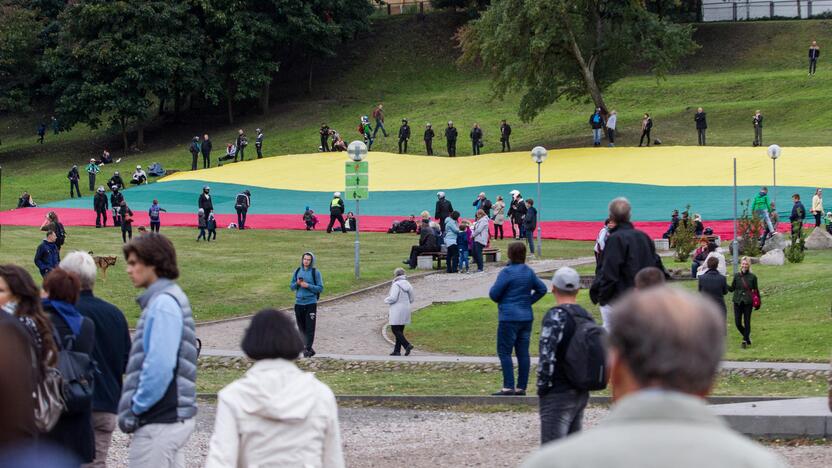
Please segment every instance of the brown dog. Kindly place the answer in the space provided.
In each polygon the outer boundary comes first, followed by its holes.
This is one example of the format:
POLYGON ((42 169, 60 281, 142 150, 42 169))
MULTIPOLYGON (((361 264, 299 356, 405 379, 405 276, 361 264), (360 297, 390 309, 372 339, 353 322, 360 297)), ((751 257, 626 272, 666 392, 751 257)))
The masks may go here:
POLYGON ((103 278, 106 279, 106 272, 109 267, 115 265, 118 257, 112 256, 95 256, 92 251, 87 252, 92 256, 95 263, 100 270, 101 268, 103 278))

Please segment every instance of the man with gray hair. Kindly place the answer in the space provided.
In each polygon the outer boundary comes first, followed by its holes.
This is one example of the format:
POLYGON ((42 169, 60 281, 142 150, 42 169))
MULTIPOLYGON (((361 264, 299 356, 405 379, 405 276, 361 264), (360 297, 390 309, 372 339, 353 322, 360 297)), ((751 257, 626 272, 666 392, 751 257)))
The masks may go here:
POLYGON ((118 404, 122 389, 122 380, 128 360, 131 343, 127 320, 121 310, 109 303, 94 296, 93 291, 96 279, 97 267, 92 257, 87 252, 73 251, 60 262, 60 268, 77 274, 81 282, 81 290, 76 307, 82 315, 89 318, 95 325, 95 344, 93 356, 99 371, 95 377, 92 407, 92 422, 95 438, 95 459, 87 467, 105 467, 113 432, 116 425, 118 404))
POLYGON ((608 355, 613 404, 610 414, 599 427, 548 445, 527 460, 523 468, 608 467, 614 466, 631 467, 639 466, 731 468, 742 466, 782 468, 786 466, 779 458, 758 444, 731 430, 724 421, 711 412, 703 399, 713 387, 724 349, 723 323, 715 305, 701 297, 680 289, 663 286, 632 293, 615 304, 615 314, 611 317, 608 355))
POLYGON ((612 312, 611 303, 628 291, 634 288, 636 274, 646 267, 654 267, 658 268, 667 275, 661 259, 656 253, 654 244, 647 234, 634 228, 631 222, 631 204, 626 198, 620 197, 611 201, 609 205, 609 219, 615 223, 605 244, 603 259, 598 273, 590 289, 590 297, 593 303, 600 304, 601 313, 605 328, 609 329, 610 316, 612 312))

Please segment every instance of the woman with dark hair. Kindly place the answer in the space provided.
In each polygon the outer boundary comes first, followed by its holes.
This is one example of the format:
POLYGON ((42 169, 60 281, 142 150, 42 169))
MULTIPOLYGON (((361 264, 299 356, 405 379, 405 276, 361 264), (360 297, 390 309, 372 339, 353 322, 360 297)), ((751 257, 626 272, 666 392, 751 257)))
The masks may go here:
POLYGON ((257 312, 246 331, 241 346, 246 356, 256 361, 243 377, 219 391, 214 430, 206 463, 207 468, 262 466, 292 466, 345 467, 335 398, 329 387, 317 380, 313 374, 301 371, 294 363, 304 348, 304 343, 289 315, 273 309, 257 312))
MULTIPOLYGON (((79 277, 75 274, 57 267, 44 278, 43 288, 48 297, 42 301, 44 312, 48 315, 57 334, 62 348, 88 355, 91 362, 95 341, 95 327, 91 320, 81 315, 74 305, 79 297, 81 285, 79 277)), ((92 399, 82 408, 73 408, 63 413, 55 427, 45 436, 74 454, 85 464, 94 461, 95 452, 94 435, 91 418, 92 410, 92 399)))
POLYGON ((28 332, 40 363, 45 367, 54 367, 57 362, 58 351, 52 333, 52 325, 48 317, 44 313, 41 306, 40 291, 33 279, 25 269, 16 265, 6 264, 0 266, 0 309, 17 317, 28 332))
POLYGON ((59 220, 57 213, 53 211, 47 212, 47 214, 39 230, 46 232, 51 231, 55 232, 56 236, 55 244, 60 252, 60 250, 65 241, 66 235, 63 224, 59 220))
POLYGON ((751 261, 749 257, 745 256, 741 258, 740 271, 736 273, 731 284, 728 287, 728 291, 733 292, 732 300, 736 327, 742 337, 741 347, 744 349, 751 346, 750 334, 751 330, 750 321, 753 310, 759 309, 760 305, 760 296, 757 277, 751 271, 751 261))

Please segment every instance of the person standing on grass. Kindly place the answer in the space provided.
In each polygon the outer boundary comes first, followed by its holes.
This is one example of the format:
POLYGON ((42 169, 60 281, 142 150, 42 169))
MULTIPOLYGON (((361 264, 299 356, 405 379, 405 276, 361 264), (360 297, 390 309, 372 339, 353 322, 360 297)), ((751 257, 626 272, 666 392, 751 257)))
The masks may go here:
POLYGON ((343 198, 342 200, 340 192, 334 192, 330 205, 330 221, 325 232, 331 233, 336 220, 339 222, 342 233, 346 233, 345 223, 343 216, 345 208, 343 198))
POLYGON ((809 48, 808 56, 809 58, 809 76, 814 76, 816 72, 816 68, 818 59, 820 55, 820 50, 817 41, 813 40, 809 48))
POLYGON ((193 171, 197 170, 197 166, 198 156, 200 154, 201 148, 199 138, 198 136, 194 136, 189 146, 189 151, 192 155, 192 159, 191 170, 193 171))
POLYGON ((602 114, 602 111, 600 107, 597 107, 594 113, 590 116, 589 120, 589 124, 592 130, 593 134, 593 146, 598 147, 601 145, 602 134, 605 124, 605 120, 602 114))
POLYGON ((758 310, 761 305, 761 296, 759 290, 757 277, 751 271, 751 259, 746 256, 741 258, 740 270, 734 277, 731 284, 728 287, 728 291, 733 293, 732 300, 736 327, 742 337, 741 347, 744 349, 751 346, 750 333, 751 335, 751 325, 750 325, 752 310, 758 310))
POLYGON ((44 277, 51 271, 58 266, 60 259, 59 251, 55 244, 57 237, 56 233, 50 229, 46 234, 46 236, 42 243, 38 247, 34 258, 34 262, 42 277, 44 277))
POLYGON ((497 353, 500 360, 503 377, 502 389, 492 395, 499 396, 526 395, 526 391, 530 369, 529 347, 533 321, 532 305, 545 296, 547 288, 534 271, 525 264, 526 256, 526 246, 521 242, 512 242, 508 248, 509 264, 501 270, 489 292, 490 299, 498 305, 497 353), (515 384, 512 351, 514 349, 518 363, 518 376, 515 384))
POLYGON ((133 213, 131 209, 127 205, 126 201, 122 201, 120 205, 119 214, 121 222, 121 228, 123 243, 127 243, 128 240, 132 240, 132 235, 133 213))
POLYGON ((445 221, 450 214, 454 211, 453 208, 452 203, 448 200, 446 198, 445 192, 439 191, 441 192, 437 192, 437 201, 435 207, 435 218, 439 223, 441 232, 445 233, 445 221))
POLYGON ((95 190, 95 186, 96 176, 100 171, 100 167, 96 163, 95 159, 93 157, 88 164, 85 169, 88 174, 89 184, 89 189, 91 192, 95 190))
POLYGON ((529 246, 530 255, 533 259, 535 255, 534 240, 534 236, 538 221, 537 218, 537 210, 533 207, 534 203, 533 199, 525 199, 526 213, 523 219, 523 225, 526 239, 529 246))
POLYGON ((95 346, 92 356, 96 363, 99 372, 96 374, 92 405, 92 422, 95 438, 95 461, 86 466, 92 468, 105 468, 113 431, 116 427, 118 403, 122 390, 123 382, 122 377, 125 372, 131 347, 131 340, 127 321, 122 311, 112 304, 94 296, 93 292, 97 272, 97 268, 92 257, 84 252, 75 251, 70 253, 60 264, 61 269, 78 275, 80 282, 80 296, 75 304, 80 314, 92 321, 95 326, 95 346))
POLYGON ((71 198, 74 198, 76 191, 79 198, 81 197, 79 182, 80 176, 77 165, 73 165, 68 173, 67 177, 70 183, 70 190, 71 198))
POLYGON ((473 240, 473 254, 474 260, 477 266, 477 272, 481 272, 484 271, 483 249, 487 247, 489 240, 489 218, 487 215, 485 210, 481 209, 476 212, 476 221, 474 225, 472 234, 473 240))
POLYGON ((460 252, 460 247, 458 244, 458 240, 460 232, 458 221, 460 214, 458 211, 453 211, 444 221, 444 244, 446 248, 446 273, 456 273, 458 270, 458 263, 460 252))
POLYGON ((290 289, 295 292, 295 301, 294 310, 298 329, 304 338, 304 357, 313 357, 316 353, 313 348, 316 325, 317 303, 324 288, 324 284, 321 273, 316 269, 315 258, 313 252, 306 252, 302 255, 301 264, 294 273, 290 285, 290 289))
POLYGON ((615 147, 615 142, 617 119, 617 111, 612 110, 607 120, 606 125, 607 137, 609 142, 608 147, 615 147))
POLYGON ((435 136, 435 132, 432 128, 431 123, 427 123, 426 126, 423 137, 425 143, 427 155, 432 156, 434 155, 432 146, 432 142, 435 136))
POLYGON ((698 291, 706 297, 710 298, 718 305, 723 317, 723 324, 727 316, 727 309, 724 297, 728 292, 728 286, 725 276, 718 270, 719 260, 715 255, 707 258, 706 263, 707 271, 702 274, 698 275, 698 291))
POLYGON ((653 122, 649 114, 645 113, 642 120, 641 125, 641 129, 642 131, 640 139, 639 147, 643 146, 644 141, 646 137, 647 143, 646 147, 649 147, 651 142, 651 131, 653 126, 653 122))
POLYGON ((112 192, 110 198, 110 205, 113 211, 113 225, 117 227, 122 225, 122 220, 120 210, 121 203, 125 201, 123 194, 118 190, 120 189, 116 186, 112 188, 112 192))
POLYGON ((320 382, 313 373, 301 371, 294 363, 303 348, 303 342, 287 315, 275 309, 266 309, 257 313, 246 330, 241 347, 246 356, 255 362, 244 376, 223 388, 218 394, 216 416, 205 468, 255 467, 308 467, 341 468, 345 467, 335 396, 328 386, 320 382))
POLYGON ((250 207, 251 203, 251 192, 247 189, 236 195, 235 203, 235 209, 237 213, 238 223, 238 230, 244 230, 247 216, 247 212, 250 207))
POLYGON ((206 223, 207 235, 207 241, 215 240, 216 242, 216 237, 217 223, 215 218, 214 213, 208 215, 206 223))
POLYGON ((330 128, 326 123, 322 123, 319 130, 320 141, 320 145, 321 151, 326 152, 330 152, 329 142, 330 128))
POLYGON ((817 188, 815 194, 813 195, 811 212, 815 219, 815 228, 821 227, 821 218, 824 214, 824 209, 822 195, 822 188, 817 188))
POLYGON ((754 115, 752 122, 754 129, 754 137, 753 146, 761 146, 763 143, 763 117, 760 110, 757 110, 754 115))
POLYGON ((262 157, 262 147, 264 138, 264 134, 260 128, 256 128, 256 134, 255 146, 257 154, 257 159, 261 159, 262 157))
POLYGON ((384 112, 382 104, 378 104, 376 108, 372 112, 372 116, 375 120, 375 129, 372 136, 373 141, 375 139, 378 131, 381 130, 385 138, 388 136, 386 129, 384 125, 384 112))
POLYGON ((472 155, 480 155, 483 144, 483 132, 478 123, 475 123, 470 133, 470 137, 472 144, 472 155))
POLYGON ((207 133, 203 135, 203 140, 200 148, 203 159, 203 170, 211 167, 210 158, 212 147, 212 141, 207 133))
POLYGON ((511 133, 512 129, 505 119, 501 121, 500 130, 501 135, 500 139, 502 146, 502 152, 511 151, 510 140, 511 133))
POLYGON ((200 195, 198 199, 198 208, 204 210, 206 216, 214 210, 212 199, 210 193, 210 187, 206 185, 203 187, 203 191, 200 195))
POLYGON ((47 126, 42 122, 37 126, 38 142, 39 144, 43 144, 47 126))
POLYGON ((791 197, 794 203, 792 209, 789 219, 791 224, 791 240, 794 245, 798 240, 802 239, 803 225, 806 214, 805 206, 803 204, 800 200, 800 195, 796 193, 791 197))
POLYGON ((541 424, 541 445, 562 438, 581 430, 584 411, 589 399, 589 391, 579 387, 570 381, 565 371, 568 347, 575 338, 578 322, 592 324, 593 329, 598 327, 592 317, 584 308, 577 304, 577 298, 580 288, 580 276, 573 268, 563 267, 556 270, 552 280, 552 291, 557 305, 547 311, 542 320, 539 344, 539 362, 537 372, 537 392, 539 399, 539 412, 541 424))
POLYGON ((398 135, 398 153, 400 154, 407 153, 407 148, 408 142, 411 136, 411 130, 408 124, 408 119, 402 119, 402 124, 399 130, 398 135))
POLYGON ((159 233, 160 229, 160 212, 167 212, 167 210, 159 206, 157 199, 154 199, 152 204, 149 209, 148 212, 150 223, 151 232, 159 233))
POLYGON ((404 269, 400 268, 396 268, 394 272, 394 278, 388 295, 383 301, 389 305, 388 319, 392 332, 395 337, 395 344, 391 356, 400 356, 402 348, 405 350, 404 355, 408 357, 414 347, 406 338, 404 334, 405 326, 411 322, 411 304, 414 302, 413 287, 407 280, 404 269))
POLYGON ((196 413, 197 345, 194 320, 188 298, 175 281, 179 276, 175 247, 168 238, 159 234, 150 233, 133 240, 123 247, 129 277, 135 287, 147 290, 136 299, 142 310, 138 321, 128 361, 123 389, 118 409, 118 424, 123 433, 133 434, 129 449, 128 463, 131 468, 172 468, 185 466, 185 446, 194 430, 196 413))
POLYGON ((522 196, 518 190, 512 190, 510 193, 512 197, 512 202, 511 202, 508 214, 512 221, 512 234, 514 239, 525 239, 526 235, 523 221, 527 212, 527 208, 522 196), (517 226, 517 233, 515 233, 515 226, 517 226))
POLYGON ((445 135, 448 153, 449 157, 456 157, 456 143, 458 135, 458 132, 454 125, 453 121, 448 121, 447 127, 445 130, 445 135))
POLYGON ((500 241, 504 239, 503 227, 505 219, 505 204, 503 200, 503 197, 498 195, 495 202, 492 207, 492 212, 494 224, 494 233, 493 238, 496 239, 499 237, 500 241))
POLYGON ((244 150, 248 143, 247 138, 245 134, 243 129, 239 129, 236 141, 236 151, 234 157, 234 162, 237 162, 238 155, 240 161, 244 161, 244 150))
POLYGON ((103 186, 98 188, 98 189, 94 197, 93 203, 96 216, 96 228, 106 227, 107 212, 109 208, 108 200, 103 186))
POLYGON ((473 201, 472 206, 475 208, 475 212, 474 216, 476 217, 476 215, 479 210, 483 210, 486 214, 486 216, 490 216, 491 211, 493 207, 492 203, 486 196, 485 192, 480 192, 477 198, 473 201))
POLYGON ((52 231, 56 233, 56 239, 55 244, 59 252, 64 244, 66 239, 66 232, 56 212, 50 210, 45 217, 40 228, 40 230, 45 232, 52 231))
POLYGON ((706 135, 707 125, 706 114, 701 106, 699 107, 694 117, 695 123, 696 128, 698 136, 698 146, 706 146, 706 135))
POLYGON ((207 225, 207 218, 204 209, 200 208, 198 211, 198 226, 199 234, 198 232, 197 243, 201 239, 207 241, 206 233, 207 225))

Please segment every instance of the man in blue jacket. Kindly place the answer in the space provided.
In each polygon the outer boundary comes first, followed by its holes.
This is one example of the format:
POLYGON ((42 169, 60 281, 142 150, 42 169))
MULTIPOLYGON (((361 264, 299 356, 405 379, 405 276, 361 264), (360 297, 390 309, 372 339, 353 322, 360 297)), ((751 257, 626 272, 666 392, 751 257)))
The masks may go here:
POLYGON ((296 321, 299 329, 305 340, 305 349, 303 353, 304 357, 313 357, 316 353, 312 347, 314 340, 316 323, 317 303, 324 286, 321 274, 315 267, 315 258, 313 253, 305 252, 302 257, 301 264, 295 272, 289 288, 297 294, 294 308, 296 321))
POLYGON ((604 128, 606 123, 604 118, 600 107, 598 107, 593 114, 589 117, 589 123, 593 132, 593 145, 598 148, 601 144, 602 132, 604 128))
POLYGON ((806 214, 805 206, 801 202, 799 194, 795 193, 792 197, 794 203, 792 209, 789 219, 791 224, 791 237, 792 243, 796 242, 802 238, 802 232, 803 224, 806 214))
POLYGON ((50 230, 47 233, 46 237, 38 247, 34 258, 34 262, 38 268, 41 275, 44 277, 53 269, 57 267, 60 261, 59 252, 56 243, 57 236, 54 231, 50 230))

